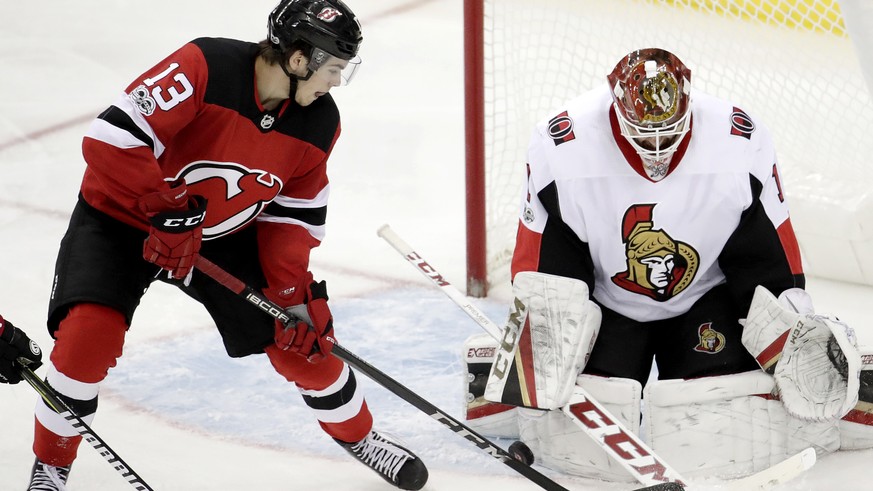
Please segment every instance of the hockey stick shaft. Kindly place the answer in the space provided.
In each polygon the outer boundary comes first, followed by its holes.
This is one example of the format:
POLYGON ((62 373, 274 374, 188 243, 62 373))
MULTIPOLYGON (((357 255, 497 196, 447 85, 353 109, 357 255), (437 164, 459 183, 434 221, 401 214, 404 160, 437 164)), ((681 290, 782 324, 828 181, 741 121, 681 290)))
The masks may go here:
POLYGON ((141 491, 153 491, 137 473, 88 426, 60 397, 50 386, 41 379, 29 368, 20 363, 19 369, 23 379, 27 381, 36 391, 50 408, 66 419, 73 428, 135 489, 141 491))
MULTIPOLYGON (((524 476, 544 489, 552 491, 570 491, 534 469, 515 459, 508 453, 444 411, 440 409, 394 379, 338 344, 334 344, 332 354, 399 397, 464 438, 481 450, 524 476)), ((283 322, 287 322, 288 317, 284 309, 204 257, 197 258, 196 268, 272 317, 283 322)))
MULTIPOLYGON (((562 409, 576 424, 616 462, 624 468, 642 484, 650 486, 673 482, 681 484, 685 482, 677 472, 661 459, 638 437, 629 430, 583 389, 577 386, 574 392, 585 400, 566 406, 562 409)), ((493 338, 499 343, 503 337, 502 329, 490 319, 422 257, 386 224, 378 229, 377 234, 387 242, 411 264, 439 288, 493 338)))

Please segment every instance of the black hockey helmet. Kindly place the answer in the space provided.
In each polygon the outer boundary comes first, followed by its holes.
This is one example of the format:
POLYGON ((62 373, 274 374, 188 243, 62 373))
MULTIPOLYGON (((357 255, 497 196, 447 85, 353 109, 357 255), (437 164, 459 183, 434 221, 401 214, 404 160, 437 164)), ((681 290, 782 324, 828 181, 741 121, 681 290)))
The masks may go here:
MULTIPOLYGON (((294 42, 301 41, 343 60, 353 60, 356 56, 362 40, 361 25, 354 13, 340 0, 281 0, 268 17, 269 40, 275 49, 283 52, 290 48, 294 42)), ((306 53, 307 57, 311 57, 311 53, 306 53)))

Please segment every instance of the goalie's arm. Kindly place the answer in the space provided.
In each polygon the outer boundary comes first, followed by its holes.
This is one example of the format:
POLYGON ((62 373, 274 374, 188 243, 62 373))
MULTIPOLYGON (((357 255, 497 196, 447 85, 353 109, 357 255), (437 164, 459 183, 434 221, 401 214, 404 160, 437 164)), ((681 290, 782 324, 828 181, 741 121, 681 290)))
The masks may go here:
POLYGON ((522 190, 521 201, 521 213, 519 219, 516 242, 511 265, 512 279, 521 271, 532 271, 579 279, 586 283, 591 292, 594 287, 594 266, 589 247, 563 220, 555 182, 551 175, 549 161, 542 143, 542 137, 535 131, 528 150, 527 176, 522 190))

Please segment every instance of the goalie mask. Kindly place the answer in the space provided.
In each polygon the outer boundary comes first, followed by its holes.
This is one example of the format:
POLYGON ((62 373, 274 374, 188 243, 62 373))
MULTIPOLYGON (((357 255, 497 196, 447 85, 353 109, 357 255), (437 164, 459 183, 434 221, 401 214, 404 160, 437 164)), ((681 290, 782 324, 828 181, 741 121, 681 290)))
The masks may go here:
POLYGON ((361 61, 357 54, 362 40, 361 25, 354 13, 340 0, 282 0, 268 16, 268 39, 273 48, 283 53, 292 49, 299 49, 300 43, 305 43, 309 49, 304 49, 304 54, 309 60, 308 68, 310 73, 306 78, 326 65, 331 58, 337 58, 346 62, 341 74, 341 85, 347 85, 353 77, 361 61))
POLYGON ((649 48, 634 51, 625 56, 607 76, 621 133, 640 156, 647 167, 658 167, 666 165, 690 128, 690 70, 673 54, 661 49, 649 48))

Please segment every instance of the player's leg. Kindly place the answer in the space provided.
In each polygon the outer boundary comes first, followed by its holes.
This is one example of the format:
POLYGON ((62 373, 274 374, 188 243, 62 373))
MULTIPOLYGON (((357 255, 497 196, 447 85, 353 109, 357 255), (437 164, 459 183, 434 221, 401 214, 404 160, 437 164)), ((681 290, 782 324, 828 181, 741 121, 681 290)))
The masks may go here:
MULTIPOLYGON (((652 323, 641 323, 625 317, 600 305, 602 319, 598 335, 589 359, 582 374, 576 378, 576 384, 585 389, 628 429, 638 435, 640 422, 640 401, 642 389, 649 375, 654 353, 651 335, 658 327, 652 323)), ((598 445, 561 411, 541 412, 519 409, 520 438, 533 450, 539 464, 574 475, 618 481, 631 481, 632 477, 622 468, 598 445)))
MULTIPOLYGON (((518 408, 520 440, 526 443, 534 454, 537 462, 552 469, 575 475, 612 481, 634 481, 633 477, 612 458, 579 427, 561 411, 543 411, 518 408)), ((638 381, 627 378, 617 378, 583 374, 577 377, 576 384, 584 389, 626 428, 639 435, 640 423, 640 403, 642 388, 638 381)))
POLYGON ((655 451, 684 475, 691 477, 739 477, 765 469, 808 447, 814 447, 818 453, 827 453, 838 449, 840 436, 835 422, 816 423, 793 418, 785 409, 783 404, 771 395, 774 385, 773 378, 759 369, 743 373, 686 379, 659 380, 650 384, 645 390, 644 437, 655 451))
MULTIPOLYGON (((181 286, 186 292, 205 306, 215 322, 229 356, 238 357, 265 352, 275 370, 288 381, 294 383, 323 430, 354 456, 378 472, 383 478, 402 489, 420 489, 427 481, 427 471, 423 463, 414 454, 392 438, 373 430, 373 420, 362 391, 357 383, 355 374, 346 363, 331 355, 315 365, 299 354, 279 349, 274 342, 274 320, 224 287, 203 275, 195 274, 189 286, 181 286)), ((223 238, 221 242, 205 243, 201 251, 203 255, 253 288, 262 289, 267 285, 260 264, 254 231, 248 230, 223 238)))
MULTIPOLYGON (((97 409, 99 385, 121 354, 124 337, 134 310, 157 268, 141 259, 141 247, 145 234, 115 221, 80 201, 74 210, 67 233, 61 243, 55 270, 55 279, 49 309, 49 329, 55 339, 45 380, 83 420, 90 424, 97 409)), ((36 456, 31 485, 38 486, 42 480, 60 480, 65 483, 69 468, 76 456, 81 437, 66 421, 40 400, 36 406, 33 450, 36 456)))
POLYGON ((826 425, 807 424, 789 416, 781 402, 772 397, 773 382, 770 376, 761 371, 754 359, 741 343, 742 327, 737 320, 746 314, 736 307, 725 287, 721 285, 705 295, 684 316, 668 321, 672 324, 659 337, 657 357, 659 380, 650 384, 644 392, 644 419, 645 437, 656 452, 668 461, 674 463, 678 471, 690 476, 701 475, 739 476, 761 470, 809 446, 814 446, 823 451, 833 451, 840 440, 834 424, 826 425))

